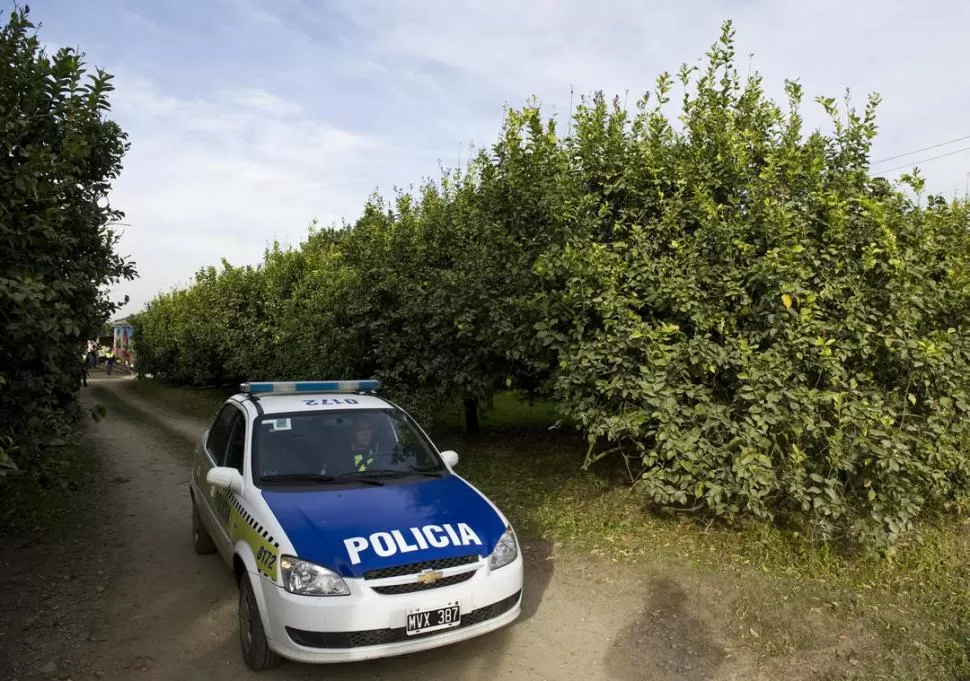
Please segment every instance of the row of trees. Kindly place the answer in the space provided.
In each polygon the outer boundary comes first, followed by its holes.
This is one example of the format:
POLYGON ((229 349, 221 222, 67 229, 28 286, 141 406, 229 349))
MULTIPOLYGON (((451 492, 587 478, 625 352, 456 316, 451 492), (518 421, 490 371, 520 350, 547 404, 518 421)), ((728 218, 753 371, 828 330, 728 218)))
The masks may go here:
POLYGON ((831 132, 802 130, 802 87, 788 81, 785 107, 767 98, 759 75, 741 79, 735 67, 734 38, 729 22, 701 65, 662 75, 631 112, 599 95, 580 103, 565 135, 533 105, 508 112, 499 140, 461 171, 388 201, 374 195, 354 225, 315 231, 296 249, 273 248, 258 267, 208 267, 189 288, 157 296, 135 320, 139 369, 176 382, 198 384, 243 380, 378 376, 391 393, 427 417, 435 405, 463 399, 471 415, 498 390, 514 388, 555 401, 589 438, 587 465, 614 452, 637 464, 639 490, 657 504, 681 506, 721 517, 751 516, 797 524, 823 539, 846 537, 881 546, 898 540, 927 506, 963 509, 970 487, 967 464, 970 294, 970 207, 933 196, 923 203, 919 176, 907 177, 916 198, 867 171, 878 99, 871 97, 862 112, 819 98, 832 121, 831 132), (681 109, 676 119, 667 114, 676 95, 681 109))
POLYGON ((135 275, 133 266, 116 253, 117 236, 110 225, 122 216, 106 200, 111 181, 118 175, 127 146, 126 135, 107 117, 112 76, 101 71, 88 75, 80 54, 65 47, 51 56, 42 49, 26 9, 16 9, 0 33, 0 287, 0 463, 16 461, 23 470, 42 469, 50 454, 49 446, 69 433, 78 415, 76 395, 80 383, 85 340, 94 336, 118 306, 105 295, 107 285, 135 275))

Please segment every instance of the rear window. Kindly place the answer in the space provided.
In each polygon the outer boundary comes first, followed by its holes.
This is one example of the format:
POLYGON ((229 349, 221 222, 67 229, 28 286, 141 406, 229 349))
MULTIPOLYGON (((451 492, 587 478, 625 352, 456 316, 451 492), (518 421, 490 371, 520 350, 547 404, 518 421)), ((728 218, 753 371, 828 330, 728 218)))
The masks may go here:
POLYGON ((295 476, 345 476, 360 472, 374 472, 425 473, 444 472, 446 468, 430 442, 402 411, 390 409, 358 410, 330 410, 265 416, 258 420, 254 435, 254 477, 295 476))

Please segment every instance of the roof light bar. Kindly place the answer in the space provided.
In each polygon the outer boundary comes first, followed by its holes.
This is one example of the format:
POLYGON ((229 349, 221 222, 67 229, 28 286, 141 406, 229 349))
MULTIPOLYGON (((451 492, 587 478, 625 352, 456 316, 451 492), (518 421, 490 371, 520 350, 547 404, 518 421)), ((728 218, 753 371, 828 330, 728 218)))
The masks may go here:
POLYGON ((380 388, 380 381, 372 379, 362 380, 308 381, 282 382, 247 382, 240 385, 241 392, 251 394, 270 394, 324 393, 363 392, 374 392, 380 388))

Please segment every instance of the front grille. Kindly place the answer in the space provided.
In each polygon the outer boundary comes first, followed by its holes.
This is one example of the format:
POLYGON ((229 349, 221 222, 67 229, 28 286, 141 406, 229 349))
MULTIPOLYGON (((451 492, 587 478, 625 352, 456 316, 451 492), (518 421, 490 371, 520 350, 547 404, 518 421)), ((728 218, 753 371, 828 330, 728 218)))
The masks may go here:
POLYGON ((463 582, 468 580, 475 574, 474 570, 468 572, 441 578, 436 582, 429 584, 425 584, 417 582, 411 583, 370 587, 376 592, 385 595, 392 595, 410 593, 449 586, 463 582))
POLYGON ((286 631, 295 644, 307 647, 327 649, 344 649, 394 643, 447 633, 493 619, 511 610, 519 601, 521 590, 505 599, 463 615, 460 626, 448 629, 408 636, 405 628, 383 629, 346 632, 312 632, 286 627, 286 631))
POLYGON ((480 557, 476 554, 426 561, 366 571, 363 576, 365 580, 378 579, 411 575, 426 570, 438 570, 465 565, 477 562, 480 557))

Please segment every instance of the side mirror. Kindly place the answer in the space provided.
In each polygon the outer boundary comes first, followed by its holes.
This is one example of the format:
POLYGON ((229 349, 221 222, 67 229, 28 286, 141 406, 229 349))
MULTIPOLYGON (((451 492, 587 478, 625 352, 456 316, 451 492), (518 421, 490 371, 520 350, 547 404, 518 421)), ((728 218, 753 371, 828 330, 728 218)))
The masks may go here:
POLYGON ((449 468, 454 468, 458 464, 459 460, 459 456, 457 452, 453 450, 447 450, 442 452, 441 451, 441 456, 445 463, 449 468))
POLYGON ((206 479, 209 485, 229 490, 236 493, 242 493, 244 481, 242 476, 236 468, 226 467, 214 467, 207 472, 206 479))

